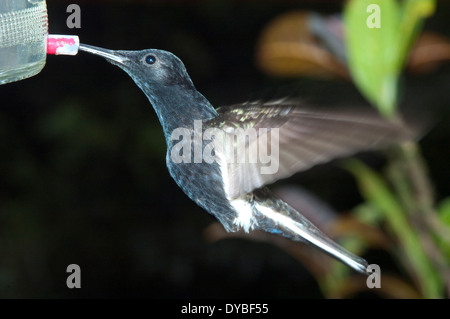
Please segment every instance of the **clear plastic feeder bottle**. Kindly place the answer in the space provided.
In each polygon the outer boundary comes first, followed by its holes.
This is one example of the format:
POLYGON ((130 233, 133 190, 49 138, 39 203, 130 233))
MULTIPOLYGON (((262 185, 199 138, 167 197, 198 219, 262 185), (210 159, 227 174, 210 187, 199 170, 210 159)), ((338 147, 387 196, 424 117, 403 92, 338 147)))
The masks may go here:
POLYGON ((47 9, 45 0, 0 0, 0 84, 16 81, 33 76, 41 71, 45 64, 46 60, 46 55, 48 27, 47 9))

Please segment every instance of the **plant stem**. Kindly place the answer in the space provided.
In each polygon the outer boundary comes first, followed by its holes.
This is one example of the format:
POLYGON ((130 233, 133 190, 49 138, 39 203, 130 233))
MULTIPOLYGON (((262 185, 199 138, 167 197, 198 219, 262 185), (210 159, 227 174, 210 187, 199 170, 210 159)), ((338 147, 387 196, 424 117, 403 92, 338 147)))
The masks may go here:
MULTIPOLYGON (((425 254, 432 263, 430 266, 434 269, 434 274, 423 268, 421 272, 416 272, 416 276, 428 276, 428 292, 424 291, 424 295, 432 298, 441 297, 435 293, 443 290, 443 283, 448 294, 450 287, 450 273, 446 266, 445 258, 431 236, 432 231, 436 224, 436 213, 434 207, 434 201, 433 188, 429 180, 425 163, 420 153, 419 146, 413 142, 409 142, 401 144, 396 158, 392 160, 388 173, 407 214, 413 231, 418 235, 425 254), (435 282, 433 287, 430 286, 435 282)), ((423 284, 427 277, 418 280, 423 284)))

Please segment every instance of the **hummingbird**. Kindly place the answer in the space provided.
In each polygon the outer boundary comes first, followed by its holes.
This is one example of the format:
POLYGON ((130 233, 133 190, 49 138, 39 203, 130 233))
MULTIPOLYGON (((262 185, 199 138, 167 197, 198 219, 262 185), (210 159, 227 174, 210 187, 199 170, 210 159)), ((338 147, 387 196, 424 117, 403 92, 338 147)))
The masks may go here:
POLYGON ((125 71, 146 96, 153 107, 161 124, 167 145, 166 162, 169 174, 188 197, 218 220, 228 232, 260 230, 313 245, 362 274, 368 274, 368 264, 366 260, 350 252, 332 240, 298 211, 274 194, 266 185, 339 157, 349 156, 361 151, 372 150, 415 138, 415 132, 402 121, 390 121, 379 116, 375 110, 371 112, 354 109, 315 108, 290 99, 248 102, 215 108, 195 87, 182 61, 172 53, 157 49, 131 51, 106 49, 80 43, 80 50, 105 58, 109 62, 125 71), (255 155, 255 145, 268 152, 276 153, 269 168, 267 159, 248 160, 249 155, 255 155), (216 134, 209 139, 202 139, 198 143, 194 138, 181 143, 179 132, 189 132, 190 137, 196 133, 207 135, 212 129, 216 134), (236 130, 250 130, 254 132, 241 139, 233 139, 236 130), (212 148, 206 141, 221 141, 220 147, 212 148), (201 158, 194 152, 209 153, 211 158, 201 158))

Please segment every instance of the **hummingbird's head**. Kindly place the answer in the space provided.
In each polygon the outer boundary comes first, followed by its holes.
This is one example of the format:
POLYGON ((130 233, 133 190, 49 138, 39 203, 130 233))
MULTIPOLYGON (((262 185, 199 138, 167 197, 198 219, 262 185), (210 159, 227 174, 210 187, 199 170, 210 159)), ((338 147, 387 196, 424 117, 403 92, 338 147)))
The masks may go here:
POLYGON ((79 49, 103 57, 111 63, 121 68, 128 73, 140 88, 145 92, 150 94, 159 88, 164 90, 170 87, 175 87, 194 88, 193 84, 188 74, 184 65, 180 59, 173 54, 167 51, 154 49, 149 49, 136 51, 112 50, 81 44, 79 49))

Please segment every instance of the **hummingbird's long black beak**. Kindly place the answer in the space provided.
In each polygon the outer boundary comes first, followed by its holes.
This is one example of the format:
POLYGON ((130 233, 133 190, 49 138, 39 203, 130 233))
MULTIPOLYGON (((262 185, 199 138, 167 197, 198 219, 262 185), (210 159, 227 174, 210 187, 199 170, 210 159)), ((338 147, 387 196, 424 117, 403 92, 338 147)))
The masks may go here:
POLYGON ((124 65, 129 59, 118 52, 116 51, 102 48, 84 44, 80 44, 79 49, 80 50, 96 55, 104 57, 106 59, 113 64, 124 65))

